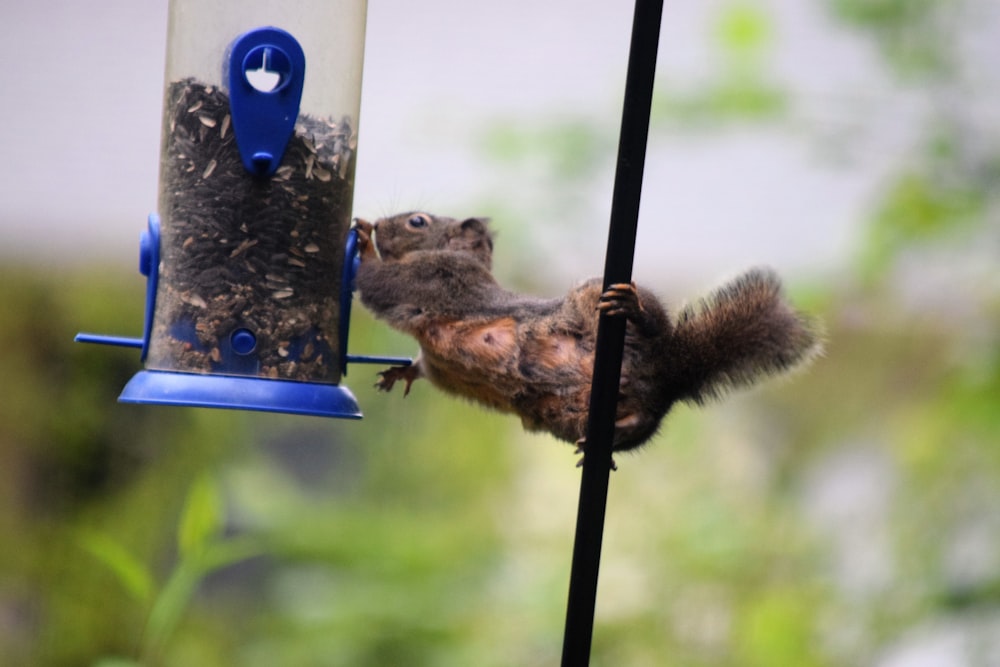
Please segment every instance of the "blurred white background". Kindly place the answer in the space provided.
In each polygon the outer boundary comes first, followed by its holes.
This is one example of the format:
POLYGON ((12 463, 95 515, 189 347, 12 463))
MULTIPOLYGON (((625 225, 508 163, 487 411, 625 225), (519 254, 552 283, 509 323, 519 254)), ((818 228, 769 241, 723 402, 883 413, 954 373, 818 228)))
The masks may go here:
MULTIPOLYGON (((533 185, 485 167, 478 137, 494 122, 528 125, 562 116, 596 118, 606 126, 608 142, 616 142, 631 18, 630 3, 514 0, 503 3, 386 0, 370 2, 354 214, 371 217, 399 209, 425 208, 452 215, 492 213, 459 209, 478 199, 515 199, 533 185)), ((673 272, 704 279, 762 261, 789 271, 835 271, 850 250, 859 216, 888 165, 905 149, 921 112, 882 74, 870 44, 849 31, 832 28, 821 7, 809 2, 771 8, 777 22, 771 70, 809 102, 803 110, 804 142, 783 131, 728 131, 719 136, 668 138, 650 145, 636 272, 673 272), (836 146, 838 132, 859 115, 870 113, 870 141, 846 168, 835 160, 815 159, 823 141, 836 146)), ((0 74, 4 102, 0 116, 0 257, 44 263, 96 259, 132 263, 146 215, 155 208, 166 23, 166 0, 49 1, 5 4, 0 22, 0 39, 8 56, 0 74)), ((711 22, 720 2, 667 3, 662 30, 658 82, 698 81, 712 67, 711 22)), ((576 275, 600 271, 612 176, 608 168, 605 188, 592 192, 587 220, 574 220, 593 247, 563 264, 576 275)), ((543 226, 545 219, 520 221, 543 226)))

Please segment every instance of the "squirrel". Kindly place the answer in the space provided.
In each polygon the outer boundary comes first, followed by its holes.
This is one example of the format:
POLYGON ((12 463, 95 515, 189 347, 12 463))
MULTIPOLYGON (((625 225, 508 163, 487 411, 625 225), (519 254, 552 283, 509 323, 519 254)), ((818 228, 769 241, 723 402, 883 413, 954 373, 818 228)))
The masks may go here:
POLYGON ((822 349, 817 323, 793 309, 783 298, 780 280, 770 269, 752 269, 699 302, 683 308, 672 318, 653 292, 633 283, 613 284, 605 291, 599 278, 583 281, 562 297, 549 299, 515 293, 500 286, 491 273, 493 238, 486 218, 456 219, 411 211, 371 222, 356 219, 360 260, 355 282, 363 304, 378 318, 419 341, 420 353, 412 366, 395 366, 381 372, 376 387, 389 392, 397 381, 405 382, 404 397, 415 380, 424 377, 444 391, 521 418, 526 431, 546 431, 584 451, 599 314, 627 319, 613 451, 637 449, 654 435, 671 407, 678 401, 697 404, 721 397, 729 390, 750 386, 764 377, 780 374, 813 359, 822 349))

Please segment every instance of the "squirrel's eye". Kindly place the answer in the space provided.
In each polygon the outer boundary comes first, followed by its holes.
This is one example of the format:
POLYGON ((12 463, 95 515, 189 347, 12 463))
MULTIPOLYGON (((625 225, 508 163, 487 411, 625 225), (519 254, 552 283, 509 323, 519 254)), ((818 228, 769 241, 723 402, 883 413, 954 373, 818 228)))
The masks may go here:
POLYGON ((426 215, 415 215, 410 217, 407 222, 410 227, 415 228, 422 228, 427 226, 428 222, 426 215))

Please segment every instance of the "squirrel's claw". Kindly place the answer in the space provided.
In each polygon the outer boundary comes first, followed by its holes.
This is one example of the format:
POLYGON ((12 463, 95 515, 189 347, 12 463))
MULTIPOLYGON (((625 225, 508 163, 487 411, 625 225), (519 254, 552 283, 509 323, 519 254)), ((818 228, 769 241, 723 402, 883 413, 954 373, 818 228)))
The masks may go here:
MULTIPOLYGON (((586 443, 586 438, 581 438, 575 443, 577 447, 573 453, 582 455, 577 462, 576 467, 580 468, 583 466, 586 454, 584 450, 586 443)), ((610 464, 610 468, 613 472, 618 470, 617 464, 612 456, 610 464)))
POLYGON ((412 384, 419 376, 419 368, 415 365, 408 366, 394 366, 378 373, 379 377, 378 381, 374 385, 379 391, 390 392, 396 382, 401 380, 405 382, 404 397, 409 394, 412 384))
MULTIPOLYGON (((578 468, 582 468, 584 464, 585 456, 581 456, 579 460, 577 461, 576 466, 578 468)), ((617 471, 618 469, 617 465, 613 457, 612 458, 610 464, 610 469, 613 471, 617 471)))
POLYGON ((606 291, 601 295, 596 309, 610 317, 634 317, 643 310, 638 294, 635 282, 629 283, 617 283, 610 285, 606 291))

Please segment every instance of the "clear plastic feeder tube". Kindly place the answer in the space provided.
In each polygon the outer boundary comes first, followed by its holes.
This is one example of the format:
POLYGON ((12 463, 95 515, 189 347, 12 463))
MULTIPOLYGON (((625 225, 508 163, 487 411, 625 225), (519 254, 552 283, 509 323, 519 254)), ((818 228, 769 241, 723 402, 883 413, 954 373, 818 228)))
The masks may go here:
POLYGON ((161 259, 147 367, 156 370, 245 376, 337 384, 340 379, 338 324, 345 237, 350 226, 366 10, 366 0, 233 1, 171 0, 164 102, 158 210, 161 221, 161 259))

